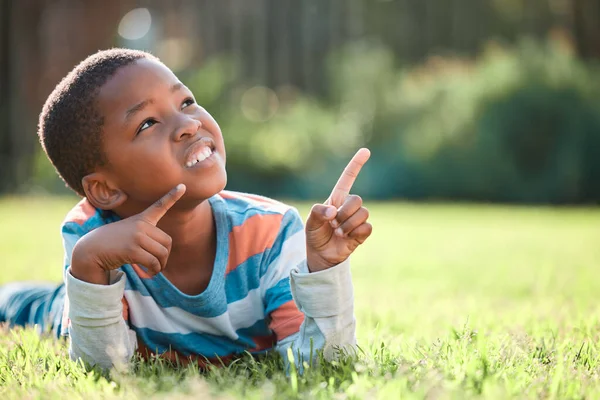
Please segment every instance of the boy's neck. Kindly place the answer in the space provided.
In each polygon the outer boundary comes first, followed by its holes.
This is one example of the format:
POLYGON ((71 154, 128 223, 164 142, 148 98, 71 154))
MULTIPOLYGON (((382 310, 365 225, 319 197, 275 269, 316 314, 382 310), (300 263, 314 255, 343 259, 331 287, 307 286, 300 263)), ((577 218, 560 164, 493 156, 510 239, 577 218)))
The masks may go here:
POLYGON ((157 227, 169 235, 172 239, 172 252, 184 251, 191 247, 196 248, 206 246, 213 242, 216 235, 213 215, 211 205, 207 199, 193 209, 184 211, 173 209, 158 222, 157 227))
POLYGON ((204 201, 189 213, 174 212, 162 218, 157 226, 172 238, 172 245, 167 264, 163 273, 167 279, 181 291, 189 295, 196 295, 204 291, 208 285, 213 272, 217 246, 216 227, 211 206, 208 201, 204 201))

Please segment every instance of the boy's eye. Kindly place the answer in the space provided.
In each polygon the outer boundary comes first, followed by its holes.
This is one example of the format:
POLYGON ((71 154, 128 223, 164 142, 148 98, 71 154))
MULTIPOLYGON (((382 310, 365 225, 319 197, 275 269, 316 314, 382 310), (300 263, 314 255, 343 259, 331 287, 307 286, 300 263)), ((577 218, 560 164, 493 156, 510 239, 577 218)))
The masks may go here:
POLYGON ((146 120, 139 128, 137 133, 139 133, 146 129, 150 128, 152 126, 157 123, 155 120, 151 119, 147 120, 146 120))
POLYGON ((183 109, 193 104, 195 104, 195 100, 191 98, 189 98, 185 100, 184 101, 182 104, 181 109, 183 109))

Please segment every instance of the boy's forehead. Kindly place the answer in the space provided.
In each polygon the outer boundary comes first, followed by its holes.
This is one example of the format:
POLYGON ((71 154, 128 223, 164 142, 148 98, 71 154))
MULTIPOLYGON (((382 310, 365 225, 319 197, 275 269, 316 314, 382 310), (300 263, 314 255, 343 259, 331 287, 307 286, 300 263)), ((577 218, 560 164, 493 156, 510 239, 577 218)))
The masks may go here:
POLYGON ((132 105, 151 98, 159 90, 163 89, 167 90, 179 81, 172 71, 163 64, 149 59, 140 59, 129 65, 120 68, 103 86, 100 90, 98 98, 100 107, 105 109, 104 105, 110 105, 113 112, 123 108, 126 110, 132 105))

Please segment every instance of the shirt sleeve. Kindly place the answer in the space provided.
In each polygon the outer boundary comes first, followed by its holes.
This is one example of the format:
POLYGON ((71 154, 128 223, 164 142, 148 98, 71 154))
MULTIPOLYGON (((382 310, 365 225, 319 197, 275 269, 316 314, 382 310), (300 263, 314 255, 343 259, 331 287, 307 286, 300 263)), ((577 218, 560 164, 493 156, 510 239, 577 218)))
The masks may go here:
POLYGON ((263 281, 265 312, 270 318, 270 327, 277 339, 276 350, 282 355, 287 367, 292 360, 301 371, 303 362, 311 363, 315 361, 320 350, 326 360, 336 359, 338 349, 352 351, 356 346, 353 290, 348 260, 325 271, 310 273, 306 263, 306 251, 304 227, 296 209, 291 209, 283 218, 279 235, 267 259, 268 266, 263 281), (293 353, 290 360, 289 349, 293 353))
POLYGON ((66 293, 61 330, 61 335, 69 337, 69 357, 74 360, 81 359, 92 366, 97 365, 103 368, 119 367, 127 363, 133 355, 137 346, 137 338, 126 322, 128 309, 124 299, 125 275, 120 271, 110 271, 110 285, 96 285, 76 279, 70 274, 71 258, 73 249, 78 240, 91 230, 88 226, 67 220, 63 225, 62 230, 63 244, 65 253, 64 262, 64 279, 66 287, 66 293))
POLYGON ((117 270, 111 271, 110 285, 101 285, 93 284, 79 280, 73 277, 69 270, 67 274, 66 287, 70 302, 69 316, 70 320, 70 330, 69 356, 75 360, 80 359, 91 365, 96 365, 106 369, 113 367, 119 368, 127 364, 133 355, 137 347, 137 339, 134 331, 129 328, 123 317, 123 305, 122 301, 125 284, 125 276, 123 272, 117 270))

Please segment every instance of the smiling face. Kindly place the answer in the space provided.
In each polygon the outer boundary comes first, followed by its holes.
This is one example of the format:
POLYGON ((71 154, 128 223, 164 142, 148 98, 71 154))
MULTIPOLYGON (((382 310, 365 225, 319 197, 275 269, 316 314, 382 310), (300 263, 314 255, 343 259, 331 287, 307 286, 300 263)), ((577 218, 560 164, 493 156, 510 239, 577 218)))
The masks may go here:
POLYGON ((103 150, 108 162, 102 169, 108 178, 126 195, 131 208, 144 207, 160 198, 179 183, 184 183, 187 188, 184 198, 188 200, 203 201, 224 189, 226 183, 225 150, 221 129, 210 114, 195 102, 193 95, 165 65, 150 59, 141 59, 120 69, 101 89, 98 96, 98 110, 104 118, 103 131, 103 150))

